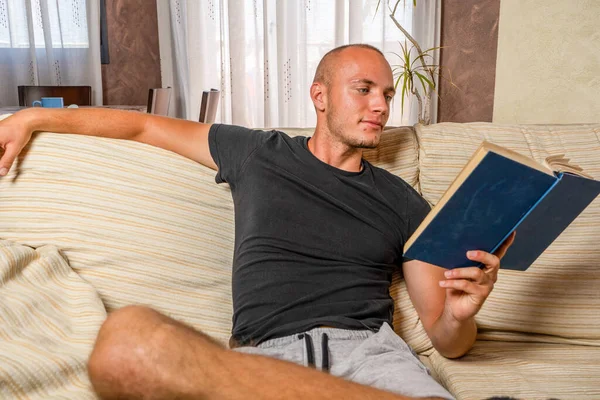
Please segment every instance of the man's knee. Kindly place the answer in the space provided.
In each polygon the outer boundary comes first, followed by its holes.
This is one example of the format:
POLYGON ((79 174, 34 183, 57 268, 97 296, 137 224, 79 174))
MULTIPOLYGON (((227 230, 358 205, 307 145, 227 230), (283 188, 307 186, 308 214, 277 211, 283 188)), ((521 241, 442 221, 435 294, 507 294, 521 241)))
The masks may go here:
POLYGON ((167 318, 153 309, 142 306, 127 306, 115 311, 108 315, 99 332, 96 342, 95 347, 110 345, 119 345, 124 342, 129 343, 133 343, 138 342, 162 324, 167 318))
POLYGON ((150 308, 138 306, 128 306, 111 313, 103 324, 98 334, 94 348, 88 362, 88 372, 93 385, 100 394, 108 394, 122 386, 135 386, 134 382, 139 380, 145 366, 149 362, 148 357, 152 357, 153 349, 160 348, 161 335, 156 333, 160 332, 160 327, 167 318, 150 308))

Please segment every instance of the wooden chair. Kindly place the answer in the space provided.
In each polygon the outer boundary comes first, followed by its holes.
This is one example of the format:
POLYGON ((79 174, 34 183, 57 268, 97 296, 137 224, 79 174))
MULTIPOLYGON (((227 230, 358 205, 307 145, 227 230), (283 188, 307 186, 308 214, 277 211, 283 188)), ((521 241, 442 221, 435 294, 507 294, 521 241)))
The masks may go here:
POLYGON ((147 112, 153 114, 168 116, 168 114, 172 89, 170 86, 166 88, 153 88, 149 89, 148 101, 147 108, 147 112))
POLYGON ((203 91, 199 116, 199 122, 204 123, 213 123, 215 120, 220 97, 220 91, 216 89, 212 89, 209 91, 203 91))
POLYGON ((32 106, 33 101, 42 99, 40 97, 63 97, 65 106, 76 104, 80 106, 92 106, 92 95, 91 86, 18 86, 19 106, 32 106))

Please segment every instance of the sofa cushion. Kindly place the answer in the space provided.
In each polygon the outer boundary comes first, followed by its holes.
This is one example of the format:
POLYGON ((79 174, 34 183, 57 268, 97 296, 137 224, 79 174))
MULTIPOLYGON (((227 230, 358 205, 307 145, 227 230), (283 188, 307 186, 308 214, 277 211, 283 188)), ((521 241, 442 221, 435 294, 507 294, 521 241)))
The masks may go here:
POLYGON ((60 398, 94 399, 87 373, 86 365, 98 331, 106 316, 104 307, 95 289, 74 272, 55 246, 45 246, 35 249, 0 239, 0 399, 37 399, 60 398))
MULTIPOLYGON (((600 233, 600 199, 596 199, 563 233, 526 272, 501 270, 494 290, 477 317, 480 330, 480 338, 503 340, 542 340, 547 342, 564 343, 600 344, 600 267, 600 248, 597 244, 600 233), (515 334, 519 332, 528 333, 527 336, 515 334)), ((565 154, 593 176, 600 179, 600 124, 584 125, 497 125, 486 123, 472 123, 464 124, 442 123, 428 126, 417 126, 416 131, 419 142, 420 183, 423 196, 432 204, 436 203, 484 139, 512 149, 540 161, 551 154, 565 154)))
POLYGON ((201 329, 224 343, 228 340, 231 326, 231 264, 233 248, 233 206, 228 186, 214 183, 215 172, 174 153, 136 142, 66 134, 40 133, 35 135, 6 176, 0 179, 0 238, 37 248, 51 243, 61 250, 74 270, 97 290, 108 312, 129 304, 148 305, 201 329))
POLYGON ((600 399, 600 365, 597 361, 600 357, 600 348, 594 347, 559 344, 533 343, 514 343, 490 341, 478 341, 466 356, 455 360, 447 359, 435 352, 429 356, 432 372, 439 380, 458 400, 487 399, 495 396, 499 398, 532 399, 600 399))

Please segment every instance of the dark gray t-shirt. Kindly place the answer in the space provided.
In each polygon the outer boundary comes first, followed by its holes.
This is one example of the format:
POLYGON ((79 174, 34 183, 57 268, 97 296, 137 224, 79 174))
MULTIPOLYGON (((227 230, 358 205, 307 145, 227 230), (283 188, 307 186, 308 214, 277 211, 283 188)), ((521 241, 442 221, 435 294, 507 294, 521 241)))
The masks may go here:
POLYGON ((349 329, 379 329, 383 322, 392 323, 393 302, 389 294, 392 273, 403 261, 402 250, 405 242, 430 210, 428 203, 402 179, 363 160, 362 172, 354 173, 338 169, 319 160, 307 149, 308 137, 291 137, 279 131, 254 131, 242 127, 216 124, 211 127, 209 135, 210 152, 218 167, 217 183, 226 182, 230 185, 235 209, 235 241, 232 282, 233 304, 234 310, 232 340, 239 345, 256 345, 265 340, 301 332, 320 325, 349 329))

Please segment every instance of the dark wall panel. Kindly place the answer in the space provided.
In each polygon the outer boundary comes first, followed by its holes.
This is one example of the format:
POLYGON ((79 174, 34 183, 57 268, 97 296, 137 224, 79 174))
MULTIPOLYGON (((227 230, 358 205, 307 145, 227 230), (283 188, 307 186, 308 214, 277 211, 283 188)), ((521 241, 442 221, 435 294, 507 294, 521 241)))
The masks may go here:
POLYGON ((161 79, 156 0, 106 0, 107 24, 108 31, 110 64, 102 65, 103 98, 106 105, 146 105, 149 87, 161 87, 161 79))
POLYGON ((500 4, 500 0, 442 0, 441 59, 440 63, 447 78, 451 77, 455 87, 442 78, 439 87, 440 100, 438 110, 438 122, 473 122, 477 121, 492 122, 493 108, 500 4))

